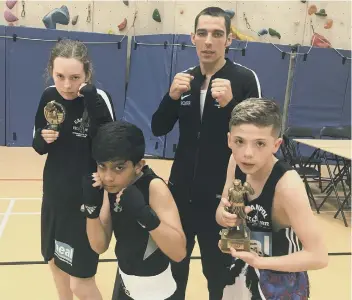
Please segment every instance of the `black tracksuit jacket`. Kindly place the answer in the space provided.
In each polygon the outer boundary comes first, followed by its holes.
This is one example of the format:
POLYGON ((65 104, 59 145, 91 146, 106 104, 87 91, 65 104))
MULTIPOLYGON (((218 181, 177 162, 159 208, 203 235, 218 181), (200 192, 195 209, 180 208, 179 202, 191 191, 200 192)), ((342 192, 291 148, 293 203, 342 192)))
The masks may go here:
POLYGON ((228 163, 231 152, 228 146, 227 137, 231 113, 236 104, 248 98, 261 96, 260 84, 256 75, 252 70, 226 59, 225 65, 215 74, 211 77, 206 97, 202 119, 200 111, 200 90, 205 77, 201 72, 199 65, 184 71, 195 77, 191 82, 191 90, 183 94, 180 99, 176 101, 170 98, 169 93, 164 96, 157 110, 153 115, 151 126, 154 136, 160 136, 168 134, 173 128, 176 122, 179 121, 179 139, 169 180, 169 185, 181 214, 189 210, 189 202, 196 208, 198 213, 206 218, 210 217, 215 218, 215 214, 225 182, 228 163), (211 95, 211 81, 216 78, 228 79, 231 83, 233 98, 225 107, 221 108, 211 95))
POLYGON ((82 203, 82 176, 88 173, 96 172, 96 163, 91 155, 91 142, 98 128, 102 125, 111 121, 115 120, 115 116, 113 104, 111 97, 106 91, 90 89, 84 96, 69 101, 63 99, 54 86, 50 86, 43 93, 39 104, 35 118, 34 136, 32 146, 39 155, 48 154, 43 172, 43 200, 57 209, 64 211, 70 211, 74 210, 78 211, 82 203), (47 144, 41 135, 41 131, 47 127, 47 122, 44 116, 44 107, 50 100, 55 100, 64 106, 66 113, 66 117, 59 131, 59 136, 57 140, 52 143, 47 144), (86 107, 89 118, 89 128, 85 127, 84 131, 80 130, 83 113, 86 107))

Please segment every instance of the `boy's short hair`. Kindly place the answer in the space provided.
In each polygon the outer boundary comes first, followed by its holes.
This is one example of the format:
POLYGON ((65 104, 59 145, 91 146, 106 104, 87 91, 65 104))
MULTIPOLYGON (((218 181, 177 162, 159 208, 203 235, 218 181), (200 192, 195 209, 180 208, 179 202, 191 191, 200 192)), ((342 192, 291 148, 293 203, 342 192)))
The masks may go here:
POLYGON ((97 133, 92 142, 92 156, 97 162, 120 161, 131 161, 135 165, 144 157, 145 149, 145 139, 142 130, 133 124, 125 121, 114 121, 103 125, 98 129, 97 133))
POLYGON ((231 118, 229 124, 229 131, 234 126, 245 124, 251 124, 255 125, 259 127, 265 127, 272 126, 274 134, 278 137, 280 136, 281 128, 281 115, 279 107, 275 101, 263 98, 250 98, 241 102, 235 106, 231 114, 231 118))

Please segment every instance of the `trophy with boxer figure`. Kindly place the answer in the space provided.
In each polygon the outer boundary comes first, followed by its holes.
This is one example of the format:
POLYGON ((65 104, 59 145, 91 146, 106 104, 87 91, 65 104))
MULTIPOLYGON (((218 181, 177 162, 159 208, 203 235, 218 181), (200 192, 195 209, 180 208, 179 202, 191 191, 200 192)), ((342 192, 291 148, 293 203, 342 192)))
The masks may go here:
POLYGON ((241 180, 235 179, 232 186, 229 188, 228 195, 228 199, 231 205, 231 206, 225 208, 226 211, 233 214, 236 214, 238 218, 242 220, 241 224, 238 226, 222 229, 220 233, 221 237, 220 246, 221 250, 225 252, 230 252, 230 247, 234 248, 237 251, 250 251, 250 231, 246 224, 246 220, 245 205, 244 200, 245 194, 253 195, 254 191, 250 184, 246 182, 242 185, 241 180))
POLYGON ((44 108, 44 116, 48 123, 48 125, 46 128, 50 130, 59 131, 60 125, 64 122, 66 114, 66 112, 64 106, 54 100, 53 100, 49 102, 48 102, 44 108))

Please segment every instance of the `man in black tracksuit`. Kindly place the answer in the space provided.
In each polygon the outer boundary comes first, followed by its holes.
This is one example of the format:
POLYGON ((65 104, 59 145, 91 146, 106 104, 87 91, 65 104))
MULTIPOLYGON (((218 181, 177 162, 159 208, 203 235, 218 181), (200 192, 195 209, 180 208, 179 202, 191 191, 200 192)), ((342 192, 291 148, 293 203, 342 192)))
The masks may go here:
POLYGON ((172 263, 173 275, 178 285, 177 294, 179 300, 184 299, 188 277, 190 257, 197 237, 201 254, 203 273, 207 279, 210 300, 221 300, 223 291, 226 284, 231 284, 228 268, 231 263, 231 256, 221 253, 218 246, 220 228, 215 219, 215 215, 223 190, 228 162, 231 154, 227 141, 228 126, 232 110, 238 103, 248 98, 261 96, 260 86, 257 76, 252 70, 225 59, 225 49, 231 44, 230 19, 222 9, 213 7, 203 10, 195 19, 195 32, 192 36, 192 41, 196 47, 200 65, 189 69, 176 75, 168 93, 164 97, 152 119, 151 127, 154 135, 159 136, 169 134, 178 119, 179 123, 179 140, 169 180, 169 186, 178 207, 184 231, 187 238, 187 257, 180 263, 172 263))

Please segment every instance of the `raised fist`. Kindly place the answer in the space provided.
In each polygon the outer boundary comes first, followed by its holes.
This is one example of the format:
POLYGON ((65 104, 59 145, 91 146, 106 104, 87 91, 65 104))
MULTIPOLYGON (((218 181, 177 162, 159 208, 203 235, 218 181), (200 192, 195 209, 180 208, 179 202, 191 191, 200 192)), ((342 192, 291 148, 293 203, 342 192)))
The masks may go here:
POLYGON ((182 94, 190 90, 191 86, 191 81, 194 77, 192 75, 185 73, 179 73, 175 75, 175 76, 171 86, 169 92, 170 97, 174 100, 179 100, 182 94))

